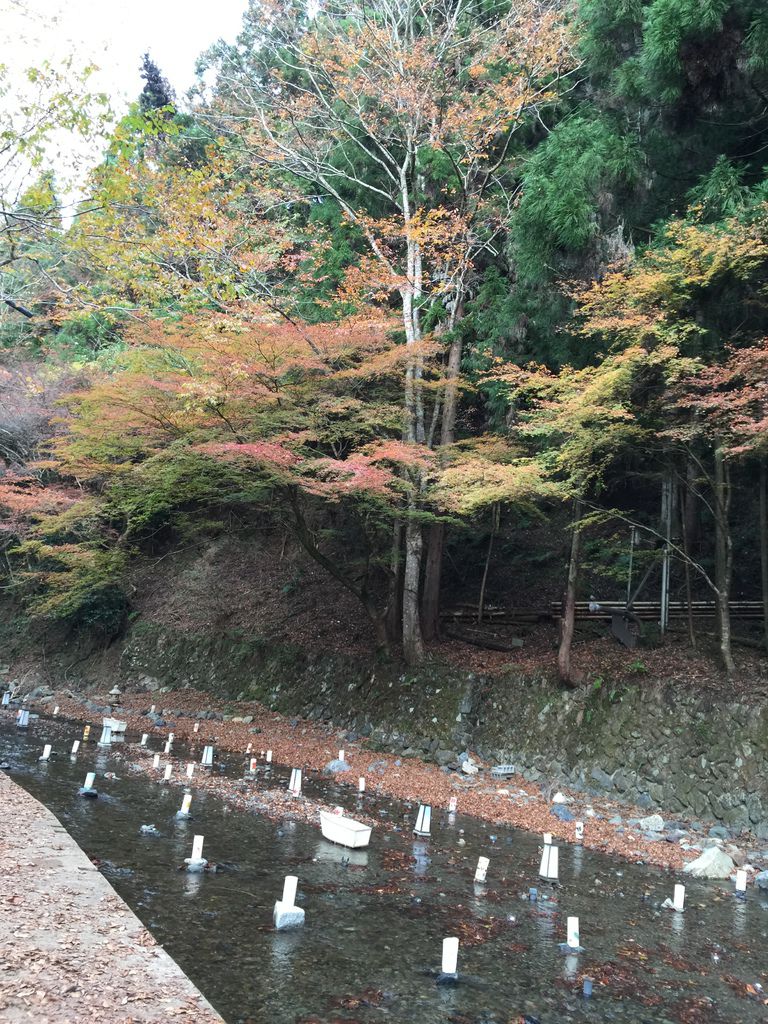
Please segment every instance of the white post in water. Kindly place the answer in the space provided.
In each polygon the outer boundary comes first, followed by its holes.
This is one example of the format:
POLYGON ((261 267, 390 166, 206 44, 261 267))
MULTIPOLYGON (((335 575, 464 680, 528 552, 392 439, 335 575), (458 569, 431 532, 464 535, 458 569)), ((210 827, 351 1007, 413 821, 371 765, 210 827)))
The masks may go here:
POLYGON ((736 895, 742 898, 746 895, 747 883, 747 871, 744 869, 738 869, 736 873, 735 886, 736 895))
POLYGON ((83 732, 83 740, 86 741, 89 739, 91 729, 91 725, 85 725, 83 732))
POLYGON ((95 774, 96 773, 92 772, 87 773, 83 788, 85 790, 92 790, 94 785, 95 779, 95 774))
POLYGON ((213 746, 205 746, 204 749, 201 761, 201 764, 205 767, 213 767, 213 754, 214 750, 213 746))
POLYGON ((71 754, 76 755, 79 749, 80 745, 80 740, 75 740, 72 745, 71 754))
POLYGON ((9 705, 10 701, 10 693, 11 692, 7 691, 3 693, 2 702, 2 706, 5 707, 9 705))
POLYGON ((112 730, 110 726, 104 725, 101 736, 98 742, 98 745, 101 746, 111 745, 112 730))
POLYGON ((152 704, 150 708, 150 714, 151 714, 155 713, 156 709, 156 705, 154 704, 152 704))
POLYGON ((489 865, 489 858, 480 856, 479 858, 474 878, 475 883, 484 883, 486 880, 487 872, 489 865))
POLYGON ((258 764, 258 759, 255 757, 251 757, 249 763, 249 771, 254 774, 257 770, 258 764))
POLYGON ((279 930, 304 925, 305 911, 295 905, 298 880, 297 876, 285 876, 282 898, 274 904, 273 919, 275 927, 279 930))
POLYGON ((267 749, 266 754, 265 758, 267 764, 272 763, 272 750, 268 750, 267 749))
POLYGON ((169 781, 171 777, 172 773, 172 764, 167 764, 164 771, 164 781, 169 781))
POLYGON ((57 716, 59 712, 60 709, 58 705, 54 707, 53 712, 53 716, 57 716))
POLYGON ((441 975, 445 977, 458 978, 457 969, 459 942, 459 937, 448 937, 443 940, 442 946, 441 975))
POLYGON ((685 886, 681 884, 676 884, 674 887, 673 902, 673 910, 681 912, 684 910, 685 892, 685 886))
POLYGON ((146 746, 148 741, 148 734, 144 733, 141 738, 140 745, 142 746, 146 746))
POLYGON ((557 881, 558 877, 558 870, 559 854, 557 846, 546 844, 543 849, 542 854, 539 871, 539 875, 546 880, 557 881))
POLYGON ((289 782, 289 791, 295 796, 300 796, 302 784, 302 773, 300 769, 292 769, 291 776, 289 782))
POLYGON ((52 747, 50 744, 46 744, 43 749, 43 753, 39 759, 39 761, 48 761, 51 753, 52 747))
POLYGON ((186 775, 189 779, 193 779, 194 769, 194 763, 188 763, 186 767, 186 775))
POLYGON ((361 794, 365 792, 366 788, 366 781, 364 777, 359 777, 358 784, 358 789, 361 794))
POLYGON ((201 872, 205 870, 208 862, 202 856, 204 837, 201 835, 195 835, 193 840, 192 855, 190 858, 185 858, 185 862, 188 872, 201 872))
POLYGON ((575 824, 575 838, 577 842, 582 842, 584 835, 584 822, 578 820, 575 824))
POLYGON ((160 766, 160 754, 156 753, 153 758, 153 769, 157 770, 160 766))
POLYGON ((171 739, 167 740, 164 746, 164 750, 163 752, 167 755, 171 753, 171 750, 172 744, 171 739))
POLYGON ((252 743, 248 743, 245 751, 246 755, 250 755, 252 752, 252 743))
POLYGON ((546 846, 552 845, 552 833, 543 833, 543 845, 546 846))
POLYGON ((193 732, 198 734, 200 726, 200 722, 196 720, 193 727, 193 732))
POLYGON ((567 946, 571 949, 580 949, 579 932, 579 917, 567 917, 567 946))
POLYGON ((17 724, 17 728, 24 729, 28 728, 29 722, 29 714, 30 714, 28 710, 21 710, 18 715, 17 724))
POLYGON ((175 733, 173 732, 169 732, 167 739, 168 743, 173 743, 175 739, 175 733))
POLYGON ((343 762, 344 760, 345 762, 345 750, 341 748, 338 752, 338 760, 343 762))
POLYGON ((192 793, 186 793, 183 799, 181 807, 179 812, 177 812, 177 816, 182 817, 189 817, 192 798, 192 793))
POLYGON ((457 797, 454 795, 449 798, 449 804, 448 809, 450 814, 455 814, 457 809, 457 797))
POLYGON ((415 825, 413 830, 414 834, 422 836, 429 836, 431 833, 431 805, 426 805, 420 804, 415 825))

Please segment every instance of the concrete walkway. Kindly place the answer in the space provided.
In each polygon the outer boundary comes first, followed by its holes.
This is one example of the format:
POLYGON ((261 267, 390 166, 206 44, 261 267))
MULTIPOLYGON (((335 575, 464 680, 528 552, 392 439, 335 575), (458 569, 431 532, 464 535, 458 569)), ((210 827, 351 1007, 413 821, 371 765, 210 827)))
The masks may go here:
POLYGON ((0 771, 0 1020, 7 1024, 126 1024, 130 1022, 178 1022, 182 1024, 222 1024, 222 1020, 170 956, 163 950, 49 811, 0 771))

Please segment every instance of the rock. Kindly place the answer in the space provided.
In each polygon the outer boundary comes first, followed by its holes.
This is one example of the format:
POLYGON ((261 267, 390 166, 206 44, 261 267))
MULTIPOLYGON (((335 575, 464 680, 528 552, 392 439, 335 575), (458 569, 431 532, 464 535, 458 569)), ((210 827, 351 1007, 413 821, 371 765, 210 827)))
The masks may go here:
POLYGON ((572 798, 568 797, 561 792, 557 792, 552 798, 552 802, 555 804, 568 804, 573 802, 572 798))
POLYGON ((613 779, 607 772, 595 766, 590 773, 590 777, 595 781, 603 788, 610 790, 614 787, 613 779))
POLYGON ((245 724, 251 724, 253 721, 253 715, 246 715, 242 717, 241 721, 245 724))
POLYGON ((716 847, 710 847, 704 851, 700 857, 684 866, 684 872, 694 877, 709 879, 728 879, 736 868, 731 857, 722 850, 716 847))
POLYGON ((664 828, 664 821, 660 814, 654 814, 638 820, 637 825, 640 830, 647 832, 661 832, 664 828))
POLYGON ((715 838, 723 840, 730 838, 729 830, 723 826, 715 825, 709 829, 708 834, 709 838, 715 838))
POLYGON ((325 766, 325 770, 334 773, 346 772, 351 770, 351 766, 346 761, 339 760, 338 758, 332 760, 325 766))
POLYGON ((567 822, 574 820, 574 814, 566 807, 557 803, 552 809, 550 813, 562 821, 567 822))
POLYGON ((608 823, 614 825, 621 825, 623 822, 621 816, 617 815, 608 820, 608 823))
POLYGON ((479 771, 479 767, 470 759, 461 761, 460 766, 462 773, 469 775, 477 775, 479 771))
POLYGON ((445 749, 439 748, 435 753, 434 758, 437 764, 441 766, 446 766, 456 761, 456 756, 455 752, 445 749))
POLYGON ((734 844, 728 844, 725 848, 726 853, 731 857, 737 867, 744 867, 747 861, 747 854, 734 844))
POLYGON ((756 875, 754 880, 759 889, 764 891, 768 891, 768 870, 766 870, 761 872, 756 875))

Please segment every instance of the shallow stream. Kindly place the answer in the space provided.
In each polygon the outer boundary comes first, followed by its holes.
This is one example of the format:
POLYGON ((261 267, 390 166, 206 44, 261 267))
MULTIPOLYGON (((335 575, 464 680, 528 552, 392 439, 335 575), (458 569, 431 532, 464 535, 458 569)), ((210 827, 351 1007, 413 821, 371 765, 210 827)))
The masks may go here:
MULTIPOLYGON (((560 886, 553 888, 537 880, 540 837, 434 809, 431 839, 413 841, 414 808, 366 795, 361 802, 366 814, 381 820, 367 852, 348 852, 323 840, 318 828, 296 821, 277 822, 228 808, 220 799, 192 787, 194 821, 175 821, 182 790, 128 772, 129 743, 105 752, 90 741, 72 761, 68 752, 82 730, 58 721, 33 720, 27 732, 18 732, 7 718, 0 725, 0 758, 9 762, 11 777, 50 808, 133 910, 230 1024, 376 1024, 514 1024, 527 1018, 546 1024, 609 1022, 640 1024, 768 1023, 768 901, 752 887, 743 903, 734 897, 732 883, 687 882, 685 913, 658 909, 679 878, 656 869, 625 864, 575 846, 560 846, 560 886), (292 932, 275 932, 271 913, 287 873, 299 875, 299 903, 306 911, 306 927, 292 932), (458 986, 436 985, 443 937, 460 935, 458 986), (191 875, 179 870, 197 832, 205 836, 204 856, 226 867, 218 874, 191 875), (579 916, 583 953, 569 956, 560 951, 569 915, 579 916), (76 794, 88 771, 96 771, 99 800, 84 800, 76 794), (472 877, 479 855, 491 858, 487 885, 476 887, 472 877), (59 755, 46 764, 37 759, 48 741, 59 755), (581 997, 583 975, 595 980, 592 999, 581 997), (155 824, 160 835, 140 834, 141 824, 155 824), (539 899, 530 901, 529 887, 538 887, 539 899)), ((307 796, 343 805, 352 816, 359 806, 357 794, 315 773, 306 773, 304 787, 307 796)), ((242 779, 246 759, 217 752, 217 771, 242 779)), ((276 767, 247 784, 261 788, 285 786, 288 772, 276 767)))

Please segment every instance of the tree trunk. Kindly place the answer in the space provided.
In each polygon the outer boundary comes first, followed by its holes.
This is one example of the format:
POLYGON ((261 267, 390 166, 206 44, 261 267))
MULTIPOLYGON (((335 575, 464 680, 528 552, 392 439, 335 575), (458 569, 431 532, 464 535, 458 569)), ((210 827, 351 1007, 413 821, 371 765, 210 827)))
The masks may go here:
POLYGON ((495 503, 492 508, 492 519, 491 530, 478 601, 478 611, 477 620, 478 624, 482 623, 484 611, 486 587, 495 537, 498 529, 500 517, 500 503, 495 503))
POLYGON ((575 686, 574 675, 571 665, 571 651, 575 625, 575 609, 580 558, 582 501, 578 498, 574 504, 574 525, 572 534, 568 576, 563 612, 561 635, 558 653, 558 670, 561 681, 570 686, 575 686))
POLYGON ((731 647, 730 596, 732 569, 732 541, 729 524, 730 494, 730 470, 723 449, 718 442, 714 453, 715 567, 715 582, 721 657, 726 674, 730 677, 735 670, 731 647))
MULTIPOLYGON (((445 525, 441 523, 433 523, 429 530, 428 537, 428 551, 423 584, 422 617, 422 625, 425 639, 432 640, 439 636, 439 606, 445 532, 445 525)), ((463 315, 463 297, 459 297, 451 319, 454 336, 451 343, 446 371, 443 414, 441 427, 440 446, 453 444, 458 404, 458 383, 462 352, 462 339, 460 333, 454 330, 456 325, 463 315)))
POLYGON ((759 510, 760 520, 760 542, 762 595, 763 607, 764 629, 765 646, 768 651, 768 470, 765 459, 761 457, 760 464, 760 479, 759 490, 760 506, 759 510))
POLYGON ((403 650, 406 663, 410 665, 417 665, 423 660, 424 650, 419 607, 420 571, 422 555, 423 541, 421 525, 410 518, 405 527, 405 543, 406 553, 403 586, 403 609, 402 628, 403 650))
POLYGON ((682 548, 684 556, 684 574, 687 609, 687 620, 689 639, 692 649, 696 650, 696 642, 692 606, 692 594, 690 564, 689 560, 690 555, 687 530, 688 512, 688 504, 691 498, 690 491, 685 491, 681 485, 679 499, 681 532, 682 536, 682 548))
POLYGON ((386 615, 386 622, 387 634, 391 642, 399 641, 401 636, 402 622, 402 599, 404 562, 402 549, 403 545, 403 525, 401 521, 396 521, 393 530, 393 540, 392 553, 390 561, 390 574, 386 615))
POLYGON ((431 524, 427 532, 427 557, 425 567, 422 595, 422 611, 421 616, 424 639, 430 641, 439 638, 439 604, 443 553, 445 534, 445 525, 439 521, 431 524))

